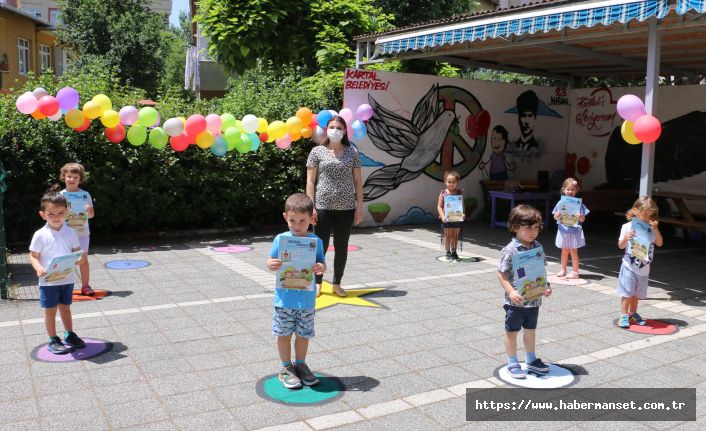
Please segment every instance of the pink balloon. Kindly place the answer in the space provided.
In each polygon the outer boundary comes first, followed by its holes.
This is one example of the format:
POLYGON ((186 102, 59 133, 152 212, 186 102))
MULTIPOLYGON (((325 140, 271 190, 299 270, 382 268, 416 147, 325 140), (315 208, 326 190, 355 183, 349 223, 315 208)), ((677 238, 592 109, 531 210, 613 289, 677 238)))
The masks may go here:
POLYGON ((641 116, 645 115, 646 113, 644 104, 640 98, 634 95, 629 94, 621 97, 617 103, 617 110, 622 119, 629 121, 634 122, 641 116))
POLYGON ((344 108, 340 111, 339 115, 347 122, 345 123, 351 123, 353 116, 353 112, 348 108, 344 108))
POLYGON ((138 111, 136 107, 132 106, 124 106, 119 112, 120 122, 125 125, 133 125, 137 121, 138 117, 138 111))
POLYGON ((183 151, 187 149, 189 145, 189 137, 185 134, 174 136, 170 137, 170 145, 175 151, 179 152, 183 151))
POLYGON ((638 139, 644 143, 655 143, 661 134, 662 128, 658 119, 651 115, 646 115, 639 116, 633 125, 633 132, 638 139))
POLYGON ((213 136, 217 136, 221 134, 222 120, 218 114, 210 114, 206 116, 207 129, 213 136))
POLYGON ((276 139, 276 146, 281 149, 287 149, 291 146, 292 140, 291 141, 291 136, 288 132, 286 135, 281 138, 276 139))
POLYGON ((366 121, 372 117, 373 113, 373 108, 368 104, 362 104, 357 108, 356 113, 357 119, 361 121, 366 121))
POLYGON ((16 107, 21 113, 29 115, 36 111, 38 107, 38 102, 32 92, 26 92, 16 99, 16 107))
POLYGON ((60 110, 60 106, 59 102, 56 98, 52 96, 47 95, 38 100, 38 108, 40 112, 46 116, 53 116, 56 112, 60 110))
POLYGON ((188 118, 186 122, 185 129, 189 135, 195 136, 207 129, 207 122, 206 118, 199 114, 193 114, 188 118))

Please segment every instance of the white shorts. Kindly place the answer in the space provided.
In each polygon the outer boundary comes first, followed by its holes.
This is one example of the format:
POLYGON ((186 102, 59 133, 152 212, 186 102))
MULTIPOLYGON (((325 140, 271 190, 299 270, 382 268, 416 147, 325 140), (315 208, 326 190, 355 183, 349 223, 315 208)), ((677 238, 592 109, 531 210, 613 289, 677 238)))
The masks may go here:
POLYGON ((620 297, 631 297, 635 296, 639 299, 643 299, 647 298, 648 282, 649 275, 638 275, 624 265, 621 265, 618 281, 617 295, 620 297))
POLYGON ((78 236, 81 250, 88 255, 89 249, 90 236, 86 235, 84 236, 78 236))

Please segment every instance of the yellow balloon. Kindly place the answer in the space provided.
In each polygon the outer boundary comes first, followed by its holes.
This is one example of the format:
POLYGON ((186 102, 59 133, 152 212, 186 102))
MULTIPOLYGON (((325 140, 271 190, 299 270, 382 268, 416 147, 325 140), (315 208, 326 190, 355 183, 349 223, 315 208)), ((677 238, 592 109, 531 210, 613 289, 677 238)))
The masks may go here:
POLYGON ((624 121, 621 126, 621 134, 624 140, 628 143, 634 145, 640 144, 641 142, 635 135, 633 129, 633 122, 628 121, 624 121))
POLYGON ((67 126, 73 129, 81 127, 84 123, 86 117, 83 112, 77 109, 70 109, 66 114, 64 118, 67 126))
POLYGON ((301 119, 300 118, 295 116, 296 117, 290 117, 286 122, 288 134, 289 132, 292 137, 296 135, 300 134, 301 130, 304 125, 301 119))
POLYGON ((285 123, 281 121, 277 120, 269 124, 267 132, 269 137, 274 139, 278 139, 284 136, 287 132, 287 127, 285 123))
POLYGON ((108 110, 112 110, 112 104, 111 100, 105 95, 103 94, 99 94, 95 96, 94 96, 92 100, 100 105, 101 111, 101 113, 108 110))
POLYGON ((102 113, 100 105, 96 102, 92 100, 85 103, 83 107, 83 112, 86 117, 92 120, 98 118, 102 113))
POLYGON ((101 123, 107 128, 114 128, 119 124, 120 120, 119 114, 115 111, 111 109, 112 110, 107 110, 103 112, 101 119, 101 123))
POLYGON ((196 143, 201 149, 206 149, 211 147, 215 139, 213 135, 207 130, 200 133, 196 136, 196 143))
POLYGON ((262 118, 258 118, 258 125, 257 132, 260 133, 266 132, 268 129, 268 123, 266 119, 262 118))
POLYGON ((302 128, 300 134, 301 132, 301 137, 306 138, 310 138, 312 135, 312 129, 308 127, 304 127, 306 128, 302 128))

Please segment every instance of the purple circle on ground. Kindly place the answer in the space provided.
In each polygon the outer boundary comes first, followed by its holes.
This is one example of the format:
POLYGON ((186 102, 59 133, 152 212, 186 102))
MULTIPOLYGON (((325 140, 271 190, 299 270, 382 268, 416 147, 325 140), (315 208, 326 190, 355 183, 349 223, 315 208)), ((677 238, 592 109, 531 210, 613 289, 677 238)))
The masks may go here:
POLYGON ((86 345, 84 348, 70 350, 68 353, 60 355, 52 354, 47 348, 48 344, 44 344, 37 347, 32 351, 30 356, 37 361, 57 363, 64 362, 70 362, 89 359, 100 355, 111 350, 112 350, 113 344, 107 341, 98 339, 84 338, 86 345))
POLYGON ((143 260, 113 260, 115 261, 106 262, 104 266, 109 269, 118 270, 127 270, 143 268, 152 265, 148 262, 143 260))
POLYGON ((253 248, 248 246, 227 246, 223 247, 216 247, 211 249, 216 252, 231 253, 238 253, 247 252, 253 250, 253 248))

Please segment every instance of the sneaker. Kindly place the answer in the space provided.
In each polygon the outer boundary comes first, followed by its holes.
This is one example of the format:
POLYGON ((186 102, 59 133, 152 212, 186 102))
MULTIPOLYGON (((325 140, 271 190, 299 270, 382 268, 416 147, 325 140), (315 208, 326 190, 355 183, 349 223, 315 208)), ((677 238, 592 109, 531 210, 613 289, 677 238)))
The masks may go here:
POLYGON ((629 323, 634 324, 642 326, 646 325, 646 321, 637 313, 633 313, 629 318, 629 323))
POLYGON ((81 290, 81 294, 85 296, 94 296, 95 294, 94 290, 92 289, 90 285, 85 285, 87 286, 82 286, 81 290))
POLYGON ((447 261, 449 261, 453 260, 452 253, 449 251, 447 251, 445 256, 447 261))
POLYGON ((301 388, 302 383, 299 377, 297 376, 295 366, 290 364, 286 367, 283 367, 279 374, 278 378, 282 383, 284 387, 290 389, 294 389, 301 388))
POLYGON ((319 379, 312 373, 306 363, 295 365, 296 370, 302 384, 306 386, 313 386, 319 383, 319 379))
POLYGON ((526 378, 526 374, 521 368, 519 364, 513 364, 508 366, 508 371, 511 377, 517 379, 522 379, 526 378))
POLYGON ((527 370, 530 371, 538 373, 546 373, 549 371, 549 367, 538 358, 535 359, 535 360, 527 364, 527 370))
POLYGON ((451 259, 456 260, 460 260, 460 258, 456 252, 455 251, 451 253, 451 259))
POLYGON ((85 347, 85 342, 74 332, 68 331, 68 333, 65 337, 64 342, 70 347, 76 349, 85 347))
POLYGON ((50 352, 54 354, 59 355, 68 353, 68 348, 63 344, 58 336, 50 337, 49 343, 47 347, 50 352))
POLYGON ((622 328, 629 328, 630 324, 629 320, 628 315, 621 315, 618 322, 618 326, 622 328))

